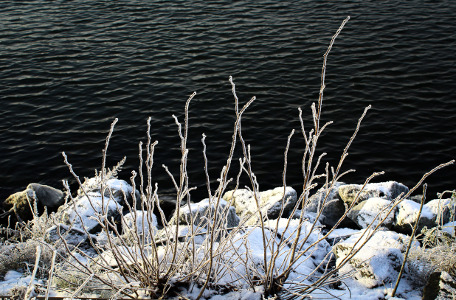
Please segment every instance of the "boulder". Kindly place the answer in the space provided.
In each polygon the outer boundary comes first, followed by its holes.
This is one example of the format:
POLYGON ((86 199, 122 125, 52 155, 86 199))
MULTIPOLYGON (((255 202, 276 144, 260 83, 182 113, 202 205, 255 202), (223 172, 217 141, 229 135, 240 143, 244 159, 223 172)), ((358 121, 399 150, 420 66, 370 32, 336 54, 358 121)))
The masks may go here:
MULTIPOLYGON (((319 218, 319 222, 331 229, 339 220, 344 214, 346 209, 346 206, 339 196, 338 191, 340 186, 345 185, 344 183, 336 182, 333 187, 327 188, 324 187, 318 190, 316 193, 309 197, 305 205, 305 211, 312 213, 318 213, 321 208, 323 204, 324 206, 322 212, 319 218)), ((350 219, 346 218, 341 222, 341 226, 346 227, 357 227, 350 219)))
POLYGON ((145 235, 146 239, 150 237, 150 235, 155 235, 158 231, 158 225, 157 218, 152 212, 144 211, 137 211, 134 213, 129 213, 121 217, 122 229, 123 234, 134 234, 136 228, 136 233, 140 236, 145 235))
POLYGON ((49 186, 36 183, 32 183, 27 186, 27 190, 33 190, 38 201, 42 206, 50 208, 56 208, 60 206, 64 203, 64 194, 62 191, 49 186))
POLYGON ((449 198, 447 199, 435 199, 428 202, 423 206, 427 208, 436 216, 435 222, 436 221, 439 225, 447 223, 451 221, 450 218, 455 215, 456 211, 456 204, 449 198))
MULTIPOLYGON (((365 230, 361 230, 360 233, 352 235, 347 239, 336 244, 333 248, 333 252, 336 257, 336 267, 339 267, 339 277, 348 274, 362 285, 368 288, 372 288, 378 286, 386 284, 394 284, 397 278, 403 259, 403 252, 405 252, 409 237, 405 235, 389 231, 376 231, 369 240, 361 247, 366 240, 369 232, 365 232, 365 230), (353 249, 359 250, 349 261, 343 264, 344 259, 351 254, 353 249)), ((413 247, 420 245, 415 241, 413 247)))
POLYGON ((25 221, 33 219, 32 209, 30 208, 34 206, 35 199, 37 201, 36 206, 37 204, 38 214, 42 213, 45 207, 52 209, 55 209, 64 203, 64 193, 61 191, 49 186, 36 183, 30 183, 24 191, 18 192, 11 195, 4 201, 3 206, 8 210, 15 213, 19 221, 25 221))
MULTIPOLYGON (((281 217, 288 217, 296 205, 297 199, 297 192, 291 187, 277 187, 277 188, 265 191, 259 193, 259 205, 261 208, 262 212, 267 214, 268 218, 275 219, 279 217, 283 206, 283 212, 281 217)), ((246 189, 239 189, 226 192, 222 198, 228 202, 232 202, 232 204, 235 208, 237 214, 242 215, 248 211, 251 214, 257 212, 257 207, 256 200, 254 196, 254 193, 246 189)))
POLYGON ((395 207, 387 216, 387 213, 393 205, 393 202, 389 200, 381 198, 370 198, 367 200, 363 201, 352 208, 348 214, 348 218, 352 220, 361 228, 367 228, 371 224, 373 224, 373 228, 379 224, 382 219, 385 219, 383 223, 379 226, 390 229, 392 227, 395 220, 395 213, 398 207, 395 207))
MULTIPOLYGON (((207 198, 199 202, 188 205, 181 206, 179 211, 179 215, 174 214, 169 223, 170 225, 174 225, 178 223, 184 225, 191 225, 192 219, 194 226, 202 227, 206 227, 208 220, 212 221, 215 210, 216 198, 211 201, 207 198)), ((228 203, 222 199, 220 199, 218 210, 218 216, 223 218, 224 226, 227 228, 235 227, 239 224, 240 220, 236 213, 236 209, 232 206, 228 206, 228 203)))
POLYGON ((29 199, 28 201, 27 191, 20 191, 22 192, 17 192, 9 196, 3 203, 3 207, 7 210, 15 214, 16 218, 20 221, 25 221, 33 219, 33 214, 30 208, 29 199))
MULTIPOLYGON (((398 204, 397 208, 396 219, 393 228, 395 231, 403 233, 410 234, 417 219, 420 207, 420 204, 415 202, 411 200, 406 199, 398 204)), ((427 206, 423 206, 417 231, 419 233, 424 226, 430 227, 434 227, 435 225, 436 214, 427 206)))
MULTIPOLYGON (((128 183, 124 180, 112 178, 106 181, 103 187, 104 193, 105 198, 113 198, 119 203, 123 205, 127 202, 131 205, 133 205, 133 187, 128 183)), ((102 184, 99 175, 91 178, 86 178, 83 184, 82 188, 79 188, 77 193, 79 197, 85 196, 85 193, 101 193, 102 184)), ((134 193, 136 201, 136 208, 139 209, 141 208, 141 199, 139 191, 135 190, 134 193)))
POLYGON ((370 183, 366 185, 363 190, 363 185, 353 184, 343 185, 339 187, 339 195, 343 201, 349 205, 356 199, 359 203, 373 197, 386 199, 393 200, 402 194, 404 195, 409 192, 409 188, 400 183, 393 181, 387 181, 389 182, 375 183, 370 183), (356 198, 359 192, 359 195, 357 199, 356 198))
MULTIPOLYGON (((91 244, 89 240, 89 236, 85 232, 81 230, 76 228, 72 228, 69 226, 63 224, 59 224, 53 226, 46 230, 45 237, 45 241, 49 243, 53 243, 61 241, 61 236, 67 244, 75 246, 84 247, 91 247, 91 244), (60 231, 60 236, 59 234, 60 231)), ((96 240, 91 236, 93 244, 96 240)))
POLYGON ((74 203, 68 203, 67 205, 60 207, 56 215, 66 224, 82 230, 83 228, 92 234, 100 231, 105 218, 119 220, 123 209, 121 205, 116 201, 117 199, 105 197, 103 198, 101 194, 96 192, 90 192, 85 196, 80 196, 74 199, 74 203))

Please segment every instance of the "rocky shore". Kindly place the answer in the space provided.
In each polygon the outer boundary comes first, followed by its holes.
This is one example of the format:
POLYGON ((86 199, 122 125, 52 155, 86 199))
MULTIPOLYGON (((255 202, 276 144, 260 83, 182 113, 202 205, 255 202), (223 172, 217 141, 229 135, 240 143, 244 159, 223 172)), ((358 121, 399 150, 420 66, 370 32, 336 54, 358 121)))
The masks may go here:
MULTIPOLYGON (((137 235, 156 241, 172 242, 171 236, 175 236, 183 243, 191 237, 193 243, 202 247, 213 220, 206 217, 217 210, 225 217, 221 222, 226 231, 242 227, 234 236, 234 240, 246 241, 250 249, 236 248, 239 256, 246 255, 256 264, 260 264, 265 248, 261 242, 262 233, 259 229, 278 233, 277 237, 286 237, 290 243, 294 238, 301 239, 303 244, 307 245, 307 252, 302 254, 302 261, 292 270, 290 286, 304 274, 325 274, 324 268, 335 268, 337 281, 324 287, 326 294, 343 299, 393 299, 391 293, 401 272, 401 279, 394 299, 451 299, 456 296, 456 268, 444 264, 452 262, 455 238, 454 226, 455 198, 451 193, 442 198, 429 200, 421 207, 422 196, 403 197, 409 193, 409 187, 393 181, 363 185, 338 182, 330 188, 322 188, 310 195, 303 204, 299 202, 300 195, 291 187, 279 187, 256 194, 246 189, 231 190, 223 194, 223 199, 206 199, 193 203, 186 203, 163 220, 163 211, 155 207, 153 213, 147 212, 140 200, 143 196, 126 181, 112 178, 102 183, 98 176, 87 180, 74 197, 65 197, 65 193, 50 187, 31 183, 25 191, 11 195, 4 204, 8 214, 16 216, 18 221, 32 220, 42 214, 45 208, 56 211, 52 214, 53 224, 49 223, 44 227, 43 242, 54 246, 63 242, 67 249, 77 248, 94 258, 98 256, 112 268, 116 268, 116 260, 112 258, 113 253, 107 245, 110 241, 101 219, 93 216, 103 216, 114 221, 117 227, 110 230, 113 234, 126 240, 137 235), (416 224, 418 237, 409 242, 416 224), (448 257, 434 257, 438 255, 448 255, 448 257)), ((7 270, 3 267, 0 271, 0 295, 10 294, 13 287, 28 285, 30 274, 23 268, 7 270)), ((240 279, 236 282, 241 287, 221 294, 236 299, 261 299, 261 289, 251 289, 240 279)), ((9 258, 6 247, 22 243, 3 240, 0 256, 4 266, 9 258)), ((159 200, 159 206, 173 206, 176 200, 159 200)), ((277 254, 279 260, 288 260, 280 255, 288 251, 286 244, 282 252, 272 252, 268 255, 277 254)), ((250 272, 247 266, 237 266, 236 272, 243 274, 250 272)), ((310 277, 302 281, 309 286, 317 280, 310 277)), ((34 281, 37 286, 46 281, 45 277, 34 281)), ((225 278, 218 278, 220 284, 226 284, 225 278)), ((54 286, 54 294, 58 295, 58 286, 54 286)), ((194 296, 191 291, 186 291, 189 298, 194 296)), ((216 299, 218 292, 207 298, 216 299)), ((23 251, 17 246, 13 251, 23 251)))

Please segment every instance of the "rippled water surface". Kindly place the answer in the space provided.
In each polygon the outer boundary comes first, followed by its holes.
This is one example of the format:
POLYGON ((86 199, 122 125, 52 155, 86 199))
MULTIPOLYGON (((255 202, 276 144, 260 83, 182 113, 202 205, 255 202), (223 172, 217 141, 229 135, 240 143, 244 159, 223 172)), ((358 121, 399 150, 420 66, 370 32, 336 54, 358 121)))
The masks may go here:
MULTIPOLYGON (((283 157, 287 136, 293 128, 299 130, 298 107, 303 107, 306 127, 311 127, 310 105, 318 96, 322 58, 331 37, 346 16, 350 15, 351 19, 337 40, 328 60, 323 121, 335 121, 321 140, 320 152, 328 152, 325 160, 335 165, 365 106, 372 105, 343 169, 357 168, 357 173, 346 176, 345 181, 360 182, 374 171, 385 170, 386 174, 376 180, 397 180, 411 187, 426 172, 438 164, 455 158, 456 108, 456 1, 133 1, 80 0, 70 1, 14 1, 0 1, 0 200, 31 182, 38 182, 61 188, 61 179, 71 179, 60 152, 65 151, 79 176, 91 176, 101 166, 101 152, 110 125, 114 118, 120 118, 109 147, 108 165, 113 165, 125 155, 128 159, 120 176, 127 179, 138 164, 138 142, 146 139, 146 119, 151 116, 151 136, 160 142, 156 149, 154 177, 162 191, 168 192, 173 186, 160 165, 167 164, 174 174, 178 171, 180 154, 177 130, 172 113, 182 120, 185 101, 194 90, 198 93, 190 106, 189 157, 190 184, 199 187, 195 197, 205 196, 201 138, 203 131, 207 136, 209 174, 215 179, 228 154, 234 112, 233 99, 228 77, 233 75, 242 104, 255 95, 257 99, 246 113, 243 123, 244 137, 251 145, 254 172, 258 175, 261 190, 281 185, 283 157)), ((303 144, 301 135, 297 133, 292 140, 286 182, 299 190, 302 177, 300 163, 303 144)), ((456 167, 450 167, 429 178, 431 193, 455 188, 456 167)))

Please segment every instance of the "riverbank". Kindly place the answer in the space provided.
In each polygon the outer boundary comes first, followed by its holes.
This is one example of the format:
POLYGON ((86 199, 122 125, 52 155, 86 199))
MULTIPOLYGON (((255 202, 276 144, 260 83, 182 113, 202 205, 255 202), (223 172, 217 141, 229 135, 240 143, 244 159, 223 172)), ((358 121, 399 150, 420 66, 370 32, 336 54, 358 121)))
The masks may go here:
MULTIPOLYGON (((51 215, 37 215, 20 231, 21 239, 11 233, 10 240, 4 240, 0 249, 1 271, 0 294, 7 295, 28 288, 36 295, 44 295, 48 288, 51 295, 110 297, 124 293, 137 297, 141 296, 175 298, 181 295, 195 300, 202 290, 201 299, 218 299, 223 296, 232 299, 258 299, 275 296, 288 300, 297 295, 317 297, 327 296, 343 299, 392 299, 392 293, 400 277, 394 299, 422 299, 430 299, 429 294, 456 295, 450 287, 454 280, 455 244, 454 223, 455 195, 450 193, 446 198, 430 200, 420 208, 420 197, 411 197, 409 188, 397 182, 370 183, 365 185, 337 183, 328 189, 321 188, 307 198, 305 208, 301 210, 303 199, 292 187, 279 187, 256 194, 246 189, 229 190, 219 199, 214 198, 183 204, 172 215, 164 216, 158 196, 142 194, 125 181, 107 176, 104 182, 98 177, 87 179, 76 194, 51 215), (276 278, 287 273, 287 277, 273 295, 268 289, 267 274, 276 278), (156 269, 166 281, 165 288, 150 274, 156 269), (423 233, 411 243, 412 230, 418 219, 418 233, 423 233), (438 288, 428 280, 437 276, 444 288, 438 288), (212 260, 210 280, 205 279, 212 260), (38 248, 40 257, 35 264, 38 248), (32 273, 36 270, 35 279, 31 279, 32 273)), ((46 202, 36 197, 32 184, 24 194, 40 203, 46 202)))

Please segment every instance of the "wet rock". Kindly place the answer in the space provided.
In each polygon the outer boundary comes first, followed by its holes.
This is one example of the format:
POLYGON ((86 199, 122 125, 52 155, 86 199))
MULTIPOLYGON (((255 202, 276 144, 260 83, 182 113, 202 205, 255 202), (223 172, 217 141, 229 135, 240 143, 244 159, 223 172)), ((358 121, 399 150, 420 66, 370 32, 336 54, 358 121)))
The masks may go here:
POLYGON ((64 203, 64 193, 59 190, 49 186, 36 183, 32 183, 27 186, 27 190, 33 190, 38 201, 42 206, 50 208, 56 208, 60 206, 64 203))

